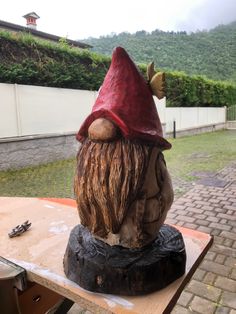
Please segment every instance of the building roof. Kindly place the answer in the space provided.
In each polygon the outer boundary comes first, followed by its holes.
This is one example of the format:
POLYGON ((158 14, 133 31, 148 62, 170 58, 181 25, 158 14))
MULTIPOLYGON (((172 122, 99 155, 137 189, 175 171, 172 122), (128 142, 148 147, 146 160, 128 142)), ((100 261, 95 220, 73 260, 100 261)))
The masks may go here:
MULTIPOLYGON (((26 27, 8 22, 0 20, 0 28, 3 28, 11 31, 20 32, 27 32, 32 34, 43 39, 49 40, 57 42, 61 39, 61 38, 62 37, 51 34, 40 31, 26 27)), ((84 48, 82 49, 88 48, 92 48, 92 46, 88 44, 82 43, 78 41, 67 39, 67 42, 71 45, 75 47, 84 48)))
POLYGON ((31 12, 23 16, 25 18, 32 17, 36 19, 40 18, 35 12, 31 12))

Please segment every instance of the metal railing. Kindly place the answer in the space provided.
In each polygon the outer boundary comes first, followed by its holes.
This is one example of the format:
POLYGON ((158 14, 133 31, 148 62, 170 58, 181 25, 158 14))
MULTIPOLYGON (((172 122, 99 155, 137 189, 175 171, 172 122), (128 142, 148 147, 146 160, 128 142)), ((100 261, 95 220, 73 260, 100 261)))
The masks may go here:
POLYGON ((231 106, 227 108, 227 121, 236 121, 236 105, 232 106, 231 106))

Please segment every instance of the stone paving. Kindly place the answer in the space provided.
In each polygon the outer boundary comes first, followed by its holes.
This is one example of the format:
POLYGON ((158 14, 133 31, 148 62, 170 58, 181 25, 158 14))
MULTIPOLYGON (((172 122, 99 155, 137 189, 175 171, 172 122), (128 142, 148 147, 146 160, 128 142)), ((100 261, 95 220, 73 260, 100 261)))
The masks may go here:
MULTIPOLYGON (((182 293, 176 305, 171 314, 192 314, 196 313, 205 314, 236 314, 236 163, 234 163, 224 169, 207 180, 202 180, 183 196, 176 200, 168 214, 167 223, 178 225, 208 233, 214 236, 214 242, 203 261, 182 293)), ((76 305, 68 312, 72 314, 86 313, 91 313, 88 311, 84 311, 76 305)))
POLYGON ((168 215, 167 222, 208 233, 214 236, 214 243, 207 254, 191 280, 182 293, 176 305, 171 314, 191 314, 195 313, 208 314, 236 314, 236 162, 224 169, 213 177, 203 180, 182 197, 175 201, 168 215))

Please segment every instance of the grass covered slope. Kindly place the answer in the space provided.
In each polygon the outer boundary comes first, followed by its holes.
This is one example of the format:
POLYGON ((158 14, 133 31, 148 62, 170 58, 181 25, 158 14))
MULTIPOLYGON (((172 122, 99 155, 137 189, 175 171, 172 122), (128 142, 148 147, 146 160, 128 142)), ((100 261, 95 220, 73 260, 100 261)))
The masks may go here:
MULTIPOLYGON (((194 136, 172 139, 170 141, 173 145, 171 150, 164 152, 167 165, 173 181, 176 196, 182 195, 198 178, 194 173, 199 172, 216 172, 220 170, 229 163, 235 161, 236 151, 236 131, 220 131, 218 132, 208 133, 194 136)), ((0 196, 18 196, 41 197, 66 197, 73 198, 73 178, 75 173, 76 165, 75 159, 54 162, 44 165, 17 170, 5 171, 0 171, 0 196)))
POLYGON ((189 75, 203 75, 214 80, 226 80, 236 82, 236 21, 230 24, 219 26, 209 31, 204 31, 188 34, 185 32, 164 32, 159 30, 155 30, 150 33, 143 31, 139 31, 133 34, 127 33, 116 34, 105 36, 98 38, 89 38, 84 41, 94 46, 93 50, 101 54, 111 55, 112 50, 115 46, 120 45, 124 47, 133 57, 136 62, 143 63, 154 61, 157 66, 163 70, 172 71, 183 71, 189 75))
POLYGON ((110 58, 90 52, 83 49, 71 48, 63 39, 59 44, 47 41, 37 39, 30 34, 24 33, 20 33, 14 34, 7 32, 0 31, 0 82, 9 83, 16 83, 21 84, 69 88, 91 90, 96 90, 99 88, 110 63, 110 58))

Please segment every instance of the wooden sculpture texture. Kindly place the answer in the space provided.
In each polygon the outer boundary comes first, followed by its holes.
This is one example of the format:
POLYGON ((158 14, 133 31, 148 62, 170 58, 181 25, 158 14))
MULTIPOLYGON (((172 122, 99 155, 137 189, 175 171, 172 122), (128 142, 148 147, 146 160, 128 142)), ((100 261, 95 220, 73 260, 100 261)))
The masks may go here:
MULTIPOLYGON (((162 152, 163 148, 170 148, 169 143, 161 139, 160 123, 151 94, 149 98, 140 101, 136 95, 136 103, 125 98, 135 98, 131 93, 140 93, 139 89, 148 91, 149 87, 139 83, 143 80, 138 72, 131 76, 136 69, 133 65, 132 73, 126 64, 121 67, 120 62, 114 63, 114 53, 113 55, 113 68, 109 70, 116 76, 111 83, 109 76, 107 78, 109 85, 103 86, 98 98, 102 98, 102 108, 98 108, 101 114, 93 116, 93 122, 87 125, 88 129, 77 157, 77 175, 75 181, 75 193, 82 225, 86 226, 95 236, 111 245, 119 245, 130 248, 141 247, 152 241, 156 236, 165 219, 173 200, 173 192, 170 177, 168 173, 162 152), (149 110, 152 104, 152 112, 147 112, 147 126, 142 130, 144 138, 139 140, 138 134, 134 139, 125 136, 116 121, 105 110, 110 110, 114 113, 114 108, 124 112, 121 117, 127 115, 128 125, 130 120, 134 120, 137 129, 141 120, 145 118, 143 111, 149 110), (148 126, 155 118, 154 125, 158 122, 157 134, 160 138, 155 139, 153 144, 148 141, 148 126), (110 84, 115 91, 117 99, 114 106, 114 98, 110 84), (139 110, 141 106, 141 116, 134 110, 139 110), (127 101, 127 105, 123 105, 121 101, 127 101), (131 107, 135 112, 129 113, 131 107), (106 93, 104 98, 101 92, 106 93), (147 142, 144 141, 147 135, 147 142)), ((163 98, 163 74, 155 75, 152 64, 148 70, 148 74, 152 89, 159 98, 163 98)), ((130 63, 130 60, 122 48, 117 48, 115 55, 130 63)), ((94 113, 98 112, 95 104, 94 113)))
MULTIPOLYGON (((153 98, 153 94, 160 98, 164 97, 164 73, 155 73, 153 64, 149 65, 147 72, 148 82, 146 82, 124 49, 119 47, 114 50, 111 64, 90 115, 86 119, 78 132, 77 139, 82 143, 77 156, 77 167, 75 179, 75 193, 82 226, 88 228, 78 236, 82 240, 83 252, 87 251, 87 247, 99 246, 98 252, 103 251, 104 265, 109 260, 108 256, 112 250, 111 256, 114 256, 115 248, 119 251, 118 255, 131 254, 133 249, 139 257, 143 248, 151 247, 157 238, 173 200, 173 189, 162 151, 171 147, 170 143, 163 138, 162 129, 160 121, 153 98)), ((95 291, 115 292, 110 286, 101 290, 94 286, 88 288, 95 291)), ((104 267, 103 272, 114 272, 114 264, 104 267)), ((85 281, 71 274, 74 279, 87 288, 85 281)), ((105 278, 96 280, 97 285, 102 287, 105 278)), ((132 288, 132 292, 123 289, 124 293, 131 294, 137 290, 132 288)), ((130 258, 134 264, 137 258, 132 255, 130 258)), ((129 284, 133 276, 127 273, 129 284)), ((98 273, 100 268, 96 263, 97 271, 98 273)), ((122 280, 116 278, 122 286, 122 280)), ((80 259, 85 259, 80 252, 80 259)), ((81 252, 81 248, 77 247, 77 251, 81 252)), ((148 280, 148 275, 143 284, 148 280)), ((153 285, 149 290, 154 290, 153 285)), ((133 281, 137 284, 137 279, 133 281)), ((85 264, 84 260, 81 265, 85 264)))

